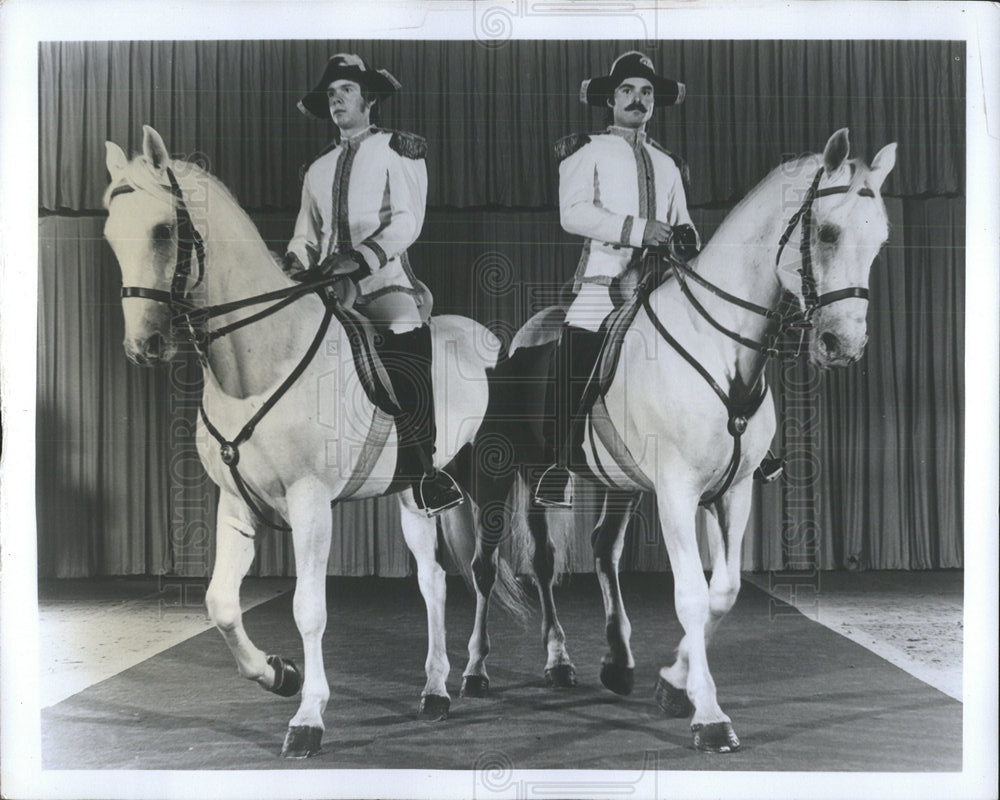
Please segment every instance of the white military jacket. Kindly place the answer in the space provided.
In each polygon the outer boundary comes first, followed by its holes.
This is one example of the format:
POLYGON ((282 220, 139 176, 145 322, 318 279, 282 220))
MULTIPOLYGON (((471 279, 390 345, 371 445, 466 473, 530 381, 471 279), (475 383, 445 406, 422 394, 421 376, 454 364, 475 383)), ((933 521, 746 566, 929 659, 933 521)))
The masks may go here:
POLYGON ((372 127, 326 150, 310 164, 303 180, 301 204, 293 236, 287 248, 306 267, 316 266, 332 253, 356 252, 361 254, 372 273, 358 282, 363 300, 400 288, 416 294, 415 282, 407 256, 407 248, 417 239, 424 221, 427 189, 426 142, 419 136, 372 127))
POLYGON ((556 154, 561 160, 559 167, 560 224, 567 232, 585 237, 583 251, 576 274, 574 290, 578 291, 582 283, 596 283, 606 286, 627 267, 636 248, 640 248, 647 220, 658 220, 673 226, 684 224, 691 225, 680 168, 672 155, 641 131, 611 126, 602 133, 566 136, 556 144, 556 154))

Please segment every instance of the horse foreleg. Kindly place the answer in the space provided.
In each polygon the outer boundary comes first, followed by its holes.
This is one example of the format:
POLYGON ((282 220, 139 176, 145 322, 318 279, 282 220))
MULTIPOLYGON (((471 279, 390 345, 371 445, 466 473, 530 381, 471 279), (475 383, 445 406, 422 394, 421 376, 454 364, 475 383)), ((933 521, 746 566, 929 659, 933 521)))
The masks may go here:
POLYGON ((532 505, 527 512, 527 520, 534 547, 532 565, 542 611, 542 644, 547 653, 545 672, 546 681, 551 687, 566 688, 578 685, 575 670, 566 648, 566 637, 558 618, 554 602, 553 587, 555 576, 555 550, 550 538, 545 510, 532 505))
POLYGON ((593 531, 591 540, 595 559, 595 566, 603 596, 606 619, 606 634, 609 650, 602 660, 600 679, 605 687, 620 695, 630 695, 634 685, 634 659, 630 647, 631 627, 621 595, 618 572, 620 559, 624 544, 624 538, 630 517, 638 498, 635 494, 611 490, 607 490, 604 497, 601 515, 593 531))
POLYGON ((709 543, 712 561, 712 572, 709 588, 709 599, 710 615, 705 632, 706 642, 710 640, 722 619, 735 604, 741 586, 741 562, 743 538, 750 511, 752 495, 752 484, 749 479, 733 486, 712 508, 718 527, 710 526, 709 543))
MULTIPOLYGON (((731 721, 718 704, 715 684, 708 667, 705 634, 710 617, 710 591, 702 570, 701 560, 697 545, 695 522, 696 501, 686 496, 672 494, 667 490, 658 493, 657 499, 662 531, 675 582, 675 610, 685 633, 678 650, 678 660, 671 667, 660 669, 660 679, 672 687, 683 688, 695 709, 691 724, 696 749, 715 752, 729 752, 739 748, 739 741, 732 728, 731 721), (686 680, 681 682, 686 667, 686 680)), ((667 481, 661 481, 661 486, 667 486, 667 481)))
POLYGON ((325 672, 322 649, 322 639, 327 620, 326 595, 326 572, 331 539, 331 520, 327 488, 316 479, 310 478, 294 483, 287 492, 287 498, 296 566, 296 585, 293 605, 295 622, 302 639, 304 655, 304 678, 299 709, 290 722, 281 754, 288 758, 306 758, 319 752, 324 727, 322 716, 329 699, 330 691, 325 672))
POLYGON ((445 626, 446 574, 437 559, 437 524, 435 519, 429 518, 415 507, 411 491, 400 494, 400 511, 401 525, 405 540, 417 563, 418 583, 426 606, 428 629, 428 650, 425 666, 427 680, 422 693, 418 715, 421 720, 436 721, 446 719, 451 702, 446 686, 450 666, 447 655, 445 626))
POLYGON ((266 689, 290 696, 298 692, 301 682, 293 663, 274 656, 269 658, 251 642, 243 626, 239 594, 241 582, 249 569, 255 556, 254 539, 256 528, 254 519, 240 498, 223 490, 218 504, 216 531, 216 557, 211 581, 206 594, 206 605, 210 618, 222 635, 236 660, 240 676, 258 683, 266 689))

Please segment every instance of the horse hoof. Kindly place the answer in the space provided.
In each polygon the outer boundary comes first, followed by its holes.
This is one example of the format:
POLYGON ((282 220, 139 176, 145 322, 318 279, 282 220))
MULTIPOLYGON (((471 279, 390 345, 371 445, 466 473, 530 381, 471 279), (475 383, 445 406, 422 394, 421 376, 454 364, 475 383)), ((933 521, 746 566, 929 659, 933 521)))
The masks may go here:
POLYGON ((548 686, 552 688, 571 688, 577 686, 577 681, 574 667, 570 664, 560 664, 545 670, 545 677, 548 686))
POLYGON ((422 721, 431 722, 444 721, 448 716, 450 705, 450 697, 428 694, 421 697, 420 706, 418 713, 418 719, 422 721))
POLYGON ((600 679, 604 687, 619 695, 626 696, 632 693, 634 685, 634 668, 626 667, 611 663, 604 663, 601 668, 600 679))
POLYGON ((290 659, 285 659, 276 655, 267 656, 267 663, 273 668, 275 676, 274 685, 268 690, 283 697, 292 697, 299 693, 302 685, 302 675, 295 663, 290 659))
POLYGON ((460 697, 467 697, 482 698, 488 696, 490 682, 488 677, 476 675, 468 675, 463 677, 460 693, 460 697))
POLYGON ((704 752, 725 753, 740 751, 741 744, 730 722, 716 722, 714 723, 692 725, 694 749, 704 752))
POLYGON ((661 676, 657 680, 654 696, 658 705, 667 718, 686 718, 692 716, 695 710, 685 691, 674 686, 661 676))
POLYGON ((304 759, 320 753, 323 728, 308 726, 290 726, 286 734, 281 753, 284 758, 291 759, 304 759))

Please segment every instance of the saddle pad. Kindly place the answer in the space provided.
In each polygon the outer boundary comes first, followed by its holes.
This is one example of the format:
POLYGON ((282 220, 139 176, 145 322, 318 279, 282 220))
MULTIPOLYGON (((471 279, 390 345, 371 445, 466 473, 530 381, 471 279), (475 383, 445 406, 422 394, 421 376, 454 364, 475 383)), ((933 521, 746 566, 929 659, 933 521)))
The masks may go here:
POLYGON ((397 416, 401 411, 390 380, 379 356, 375 344, 376 330, 370 321, 359 313, 326 296, 325 301, 334 304, 334 314, 347 332, 357 374, 367 397, 378 408, 391 416, 397 416))

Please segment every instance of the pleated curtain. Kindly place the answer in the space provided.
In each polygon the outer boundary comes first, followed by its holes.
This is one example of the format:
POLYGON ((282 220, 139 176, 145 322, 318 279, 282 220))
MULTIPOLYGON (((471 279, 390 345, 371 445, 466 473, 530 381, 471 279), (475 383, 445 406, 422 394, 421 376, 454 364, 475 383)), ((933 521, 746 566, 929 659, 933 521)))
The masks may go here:
MULTIPOLYGON (((211 569, 216 491, 203 473, 190 440, 201 372, 191 357, 159 369, 138 369, 123 358, 118 266, 102 237, 105 139, 135 152, 145 123, 158 128, 172 154, 202 162, 231 189, 275 250, 285 247, 297 211, 300 168, 333 136, 332 124, 304 119, 294 107, 332 52, 356 52, 399 77, 406 90, 383 105, 380 124, 428 137, 429 209, 421 239, 410 251, 416 270, 434 291, 436 312, 466 314, 489 326, 504 342, 573 273, 581 242, 559 230, 554 141, 567 133, 602 129, 604 115, 578 103, 579 80, 606 72, 615 56, 644 42, 516 41, 492 50, 464 41, 47 42, 39 48, 39 302, 37 506, 40 575, 206 574, 211 569)), ((737 200, 785 157, 821 148, 834 129, 850 126, 853 153, 869 160, 887 141, 899 141, 897 165, 884 187, 891 226, 890 242, 873 266, 868 351, 859 365, 813 377, 804 363, 768 368, 782 421, 775 444, 781 450, 793 420, 817 475, 801 490, 791 481, 758 488, 743 555, 747 569, 961 567, 964 337, 964 46, 961 42, 664 41, 648 52, 660 71, 688 84, 685 104, 657 113, 649 134, 689 162, 691 213, 706 239, 737 200)), ((334 510, 330 574, 405 575, 412 571, 392 498, 346 504, 334 510)), ((646 500, 632 527, 622 566, 636 571, 668 568, 652 503, 646 500)), ((564 515, 567 564, 574 571, 592 570, 588 536, 593 510, 564 515)), ((255 575, 293 574, 290 540, 271 532, 260 537, 255 575)))

